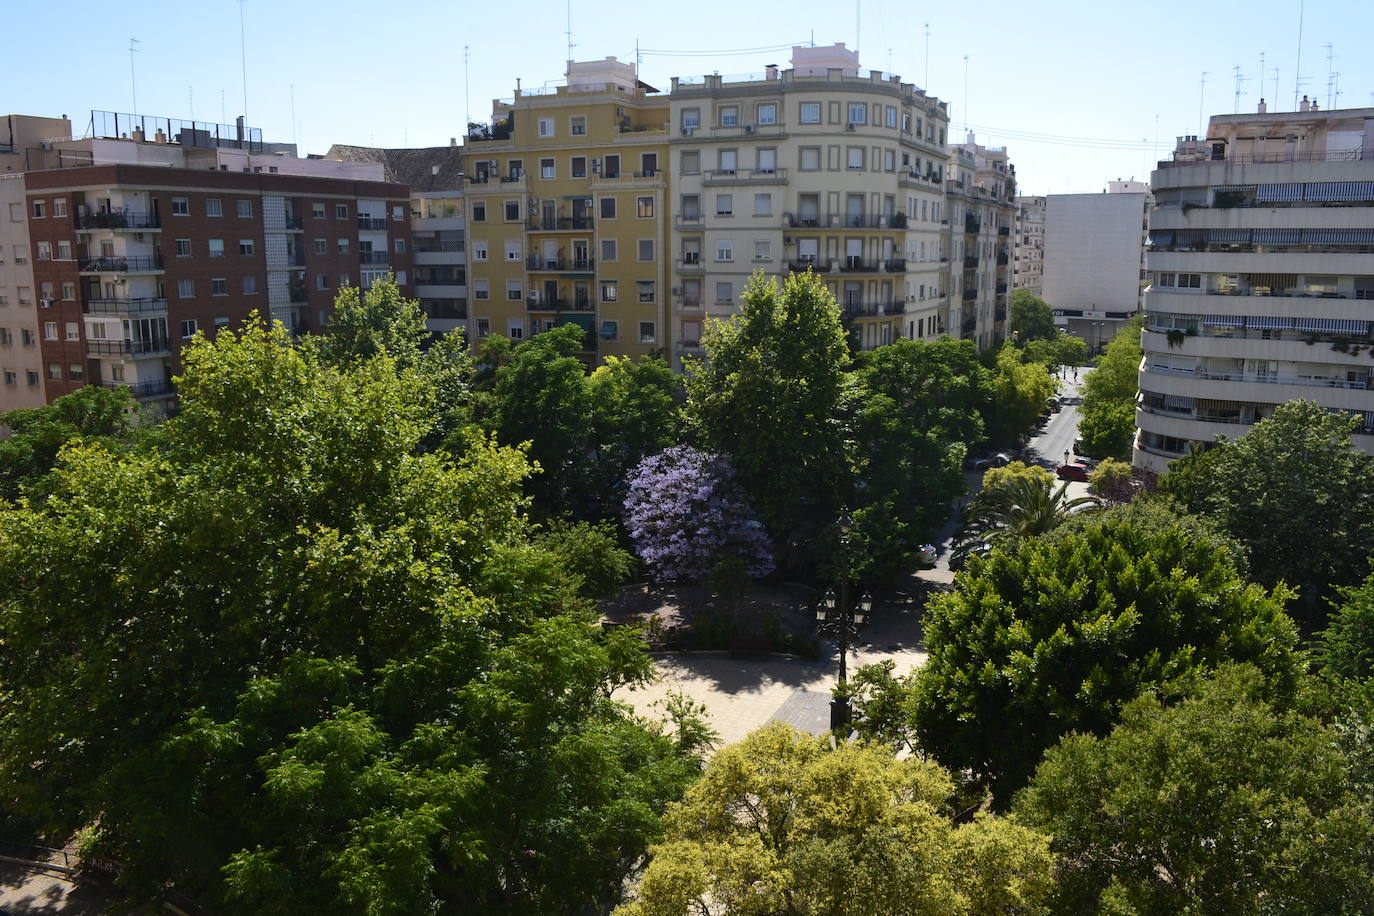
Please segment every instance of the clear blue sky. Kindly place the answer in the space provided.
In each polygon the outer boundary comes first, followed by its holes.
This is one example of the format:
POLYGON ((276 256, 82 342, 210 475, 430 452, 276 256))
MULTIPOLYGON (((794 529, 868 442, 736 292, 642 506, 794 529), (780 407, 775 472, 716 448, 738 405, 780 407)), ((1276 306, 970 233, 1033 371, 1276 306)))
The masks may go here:
MULTIPOLYGON (((899 74, 924 88, 949 102, 956 137, 966 119, 983 143, 1009 146, 1025 193, 1093 192, 1111 178, 1144 177, 1158 136, 1160 158, 1172 149, 1175 135, 1198 132, 1198 114, 1230 113, 1235 108, 1235 65, 1247 79, 1239 108, 1251 111, 1262 94, 1274 109, 1274 73, 1278 67, 1280 108, 1291 109, 1298 44, 1299 2, 1157 2, 1127 6, 1095 1, 950 4, 926 11, 896 0, 862 0, 859 45, 863 66, 899 74), (1259 89, 1260 52, 1269 71, 1259 89), (964 54, 969 56, 966 106, 964 54), (1203 99, 1198 81, 1209 70, 1203 99), (930 27, 928 63, 924 26, 930 27)), ((272 141, 298 139, 304 152, 322 152, 333 142, 402 146, 440 145, 461 134, 466 105, 478 121, 489 117, 491 99, 511 95, 517 77, 527 89, 561 78, 567 53, 566 0, 528 0, 518 3, 430 0, 304 2, 300 0, 245 0, 248 121, 272 141), (464 81, 464 45, 470 47, 469 84, 464 81)), ((239 0, 132 0, 116 5, 78 2, 25 4, 9 11, 5 25, 23 40, 12 42, 6 72, 28 78, 6 80, 0 108, 25 114, 69 114, 82 133, 92 109, 131 110, 129 37, 140 39, 135 60, 139 113, 229 122, 243 110, 239 0)), ((665 90, 672 75, 754 73, 770 62, 787 66, 787 51, 725 56, 685 56, 685 52, 772 46, 809 40, 855 44, 855 4, 803 2, 750 3, 695 0, 686 4, 610 5, 579 0, 571 5, 575 59, 633 58, 636 47, 679 54, 644 53, 641 78, 665 90)), ((1341 93, 1337 107, 1374 106, 1373 4, 1356 0, 1306 0, 1301 44, 1303 91, 1328 104, 1327 42, 1331 42, 1341 93)))

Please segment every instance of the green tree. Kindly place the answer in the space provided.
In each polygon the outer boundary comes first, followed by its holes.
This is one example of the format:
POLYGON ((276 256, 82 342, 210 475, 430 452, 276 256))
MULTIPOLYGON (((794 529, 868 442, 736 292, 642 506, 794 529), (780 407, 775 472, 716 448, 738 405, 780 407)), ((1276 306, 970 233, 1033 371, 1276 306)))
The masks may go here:
POLYGON ((1045 471, 1043 476, 1030 473, 1009 476, 981 490, 971 502, 967 516, 951 558, 955 562, 963 562, 971 556, 983 556, 1004 542, 1044 535, 1058 527, 1073 513, 1101 506, 1099 500, 1092 496, 1067 497, 1067 480, 1055 488, 1054 479, 1045 471))
POLYGON ((1349 416, 1330 413, 1312 401, 1293 401, 1277 406, 1271 418, 1256 423, 1246 435, 1234 440, 1225 440, 1201 455, 1177 460, 1159 485, 1190 511, 1214 517, 1224 530, 1246 545, 1257 580, 1271 584, 1282 581, 1299 589, 1303 622, 1319 626, 1323 615, 1321 600, 1332 593, 1332 588, 1360 583, 1368 571, 1368 558, 1374 555, 1374 518, 1366 508, 1374 502, 1374 461, 1353 446, 1351 435, 1357 421, 1349 416))
POLYGON ((682 427, 680 403, 685 396, 681 378, 661 359, 646 357, 635 359, 611 356, 587 380, 592 420, 592 439, 595 455, 591 465, 590 494, 599 498, 595 513, 604 517, 619 515, 626 478, 642 459, 680 442, 682 427))
POLYGON ((1021 478, 1028 478, 1033 482, 1044 486, 1047 490, 1053 488, 1055 477, 1053 473, 1044 467, 1018 460, 1001 467, 990 467, 983 473, 982 486, 984 490, 994 489, 1021 478))
POLYGON ((1127 462, 1109 458, 1102 462, 1089 474, 1089 488, 1092 493, 1114 502, 1125 502, 1131 500, 1135 490, 1135 478, 1132 466, 1127 462))
POLYGON ((1098 359, 1095 370, 1088 374, 1084 382, 1080 418, 1079 435, 1087 455, 1096 458, 1114 457, 1129 460, 1135 429, 1135 411, 1139 366, 1142 356, 1140 337, 1143 319, 1137 316, 1121 328, 1098 359))
POLYGON ((1023 288, 1013 291, 1011 298, 1011 331, 1017 335, 1022 344, 1035 340, 1052 340, 1059 333, 1054 324, 1053 310, 1049 304, 1023 288))
POLYGON ((1051 373, 1057 373, 1061 366, 1078 366, 1087 363, 1088 346, 1083 339, 1060 331, 1054 337, 1047 339, 1041 338, 1033 339, 1021 345, 1022 359, 1027 362, 1041 363, 1046 366, 1051 373))
POLYGON ((826 536, 852 488, 854 459, 850 430, 854 408, 848 349, 834 297, 814 274, 791 274, 780 290, 775 281, 756 275, 747 288, 741 313, 726 321, 710 322, 702 343, 708 359, 688 370, 688 415, 692 427, 709 450, 729 457, 740 481, 772 533, 781 565, 794 572, 810 571, 833 554, 833 538, 826 536))
POLYGON ((638 565, 633 554, 620 546, 615 525, 611 521, 587 522, 572 522, 559 520, 550 523, 536 537, 536 543, 559 558, 564 569, 577 578, 579 594, 588 599, 598 599, 611 596, 634 572, 638 565))
POLYGON ((103 440, 108 444, 128 438, 134 430, 136 421, 132 413, 138 404, 126 388, 88 385, 56 399, 49 405, 0 413, 0 427, 9 427, 10 435, 0 439, 0 498, 17 498, 24 487, 38 485, 54 466, 61 448, 69 442, 103 440))
POLYGON ((181 410, 155 445, 119 455, 94 445, 67 446, 55 469, 50 499, 0 509, 0 684, 0 794, 56 838, 91 828, 90 852, 121 861, 125 887, 150 894, 171 881, 218 912, 552 912, 616 901, 628 872, 658 834, 660 812, 700 771, 692 747, 635 719, 609 698, 615 687, 647 678, 650 666, 634 636, 602 632, 556 553, 530 543, 520 486, 529 466, 520 452, 479 440, 459 459, 418 450, 433 422, 433 389, 417 370, 400 370, 388 355, 330 366, 313 347, 296 348, 280 325, 198 340, 182 352, 181 410))
POLYGON ((1049 399, 1056 390, 1056 384, 1045 365, 1023 362, 1019 351, 1009 343, 996 353, 990 401, 983 407, 988 440, 994 444, 1007 445, 1015 443, 1032 429, 1038 417, 1045 411, 1049 399))
POLYGON ((1053 862, 1046 850, 1048 839, 1006 819, 982 815, 969 824, 952 826, 946 802, 952 788, 948 775, 934 765, 914 757, 898 760, 880 748, 845 743, 831 750, 827 740, 799 734, 785 724, 769 726, 719 753, 682 802, 669 809, 665 841, 654 847, 635 901, 616 910, 617 916, 663 916, 720 911, 742 916, 799 916, 816 913, 855 916, 919 913, 944 916, 1043 912, 1040 905, 1050 888, 1053 862))
POLYGON ((1374 818, 1367 803, 1349 792, 1350 766, 1331 731, 1316 721, 1267 703, 1263 676, 1253 668, 1232 665, 1192 688, 1180 704, 1168 707, 1150 693, 1125 706, 1118 726, 1105 736, 1071 735, 1051 750, 1014 808, 1027 823, 1051 834, 1060 865, 1056 912, 1153 914, 1368 913, 1374 896, 1374 818))
POLYGON ((324 359, 335 365, 343 365, 352 360, 366 360, 381 354, 389 355, 402 370, 418 364, 423 343, 429 336, 425 315, 417 300, 407 299, 401 293, 392 274, 376 281, 366 290, 353 286, 342 287, 335 297, 327 334, 318 339, 324 359))
POLYGON ((1338 589, 1339 602, 1334 602, 1327 628, 1318 634, 1313 653, 1313 660, 1321 674, 1332 681, 1348 680, 1363 681, 1374 681, 1374 573, 1357 586, 1338 589))
POLYGON ((921 746, 954 771, 967 771, 988 784, 1000 805, 1025 783, 1043 751, 1071 730, 1103 735, 1116 720, 1122 706, 1146 690, 1190 672, 1234 660, 1258 664, 1277 691, 1291 690, 1297 672, 1296 629, 1282 608, 1291 593, 1281 587, 1270 592, 1242 580, 1231 544, 1156 507, 1134 505, 1075 518, 1051 536, 1007 540, 985 560, 974 558, 956 580, 954 593, 935 597, 923 619, 929 660, 909 681, 908 707, 921 746))

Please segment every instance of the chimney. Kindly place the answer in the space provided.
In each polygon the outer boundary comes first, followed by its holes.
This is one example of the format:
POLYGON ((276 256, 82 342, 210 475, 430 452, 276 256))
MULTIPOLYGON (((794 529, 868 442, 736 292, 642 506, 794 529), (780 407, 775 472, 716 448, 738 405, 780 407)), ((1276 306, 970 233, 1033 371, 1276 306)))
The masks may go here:
POLYGON ((779 71, 778 65, 770 64, 766 66, 766 80, 777 80, 779 71))
POLYGON ((457 147, 456 137, 450 137, 450 149, 456 149, 457 147))
POLYGON ((1315 111, 1319 110, 1318 102, 1314 99, 1311 103, 1310 108, 1311 111, 1315 111))
POLYGON ((1304 95, 1300 103, 1299 108, 1299 112, 1309 112, 1311 105, 1309 101, 1308 96, 1304 95))
POLYGON ((1267 105, 1264 98, 1261 98, 1258 104, 1257 113, 1262 114, 1267 114, 1267 105))

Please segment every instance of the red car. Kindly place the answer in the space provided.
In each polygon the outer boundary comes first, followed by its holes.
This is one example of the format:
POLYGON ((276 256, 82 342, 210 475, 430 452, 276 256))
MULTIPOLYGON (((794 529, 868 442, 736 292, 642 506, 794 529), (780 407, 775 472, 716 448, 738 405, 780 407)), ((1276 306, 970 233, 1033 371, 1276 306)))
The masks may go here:
POLYGON ((1085 464, 1081 462, 1059 464, 1056 469, 1056 476, 1062 480, 1070 480, 1087 482, 1089 478, 1090 468, 1085 464))

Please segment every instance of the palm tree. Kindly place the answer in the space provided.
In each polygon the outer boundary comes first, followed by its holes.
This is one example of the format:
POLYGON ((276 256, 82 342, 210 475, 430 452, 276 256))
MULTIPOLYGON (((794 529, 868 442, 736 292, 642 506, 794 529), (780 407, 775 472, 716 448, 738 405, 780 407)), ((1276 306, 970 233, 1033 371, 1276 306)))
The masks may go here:
POLYGON ((1043 535, 1057 527, 1074 511, 1101 508, 1102 502, 1094 496, 1067 497, 1068 480, 1055 489, 1052 482, 1027 476, 1018 476, 980 491, 971 502, 967 519, 951 557, 951 565, 960 565, 971 555, 986 555, 999 542, 1043 535))

